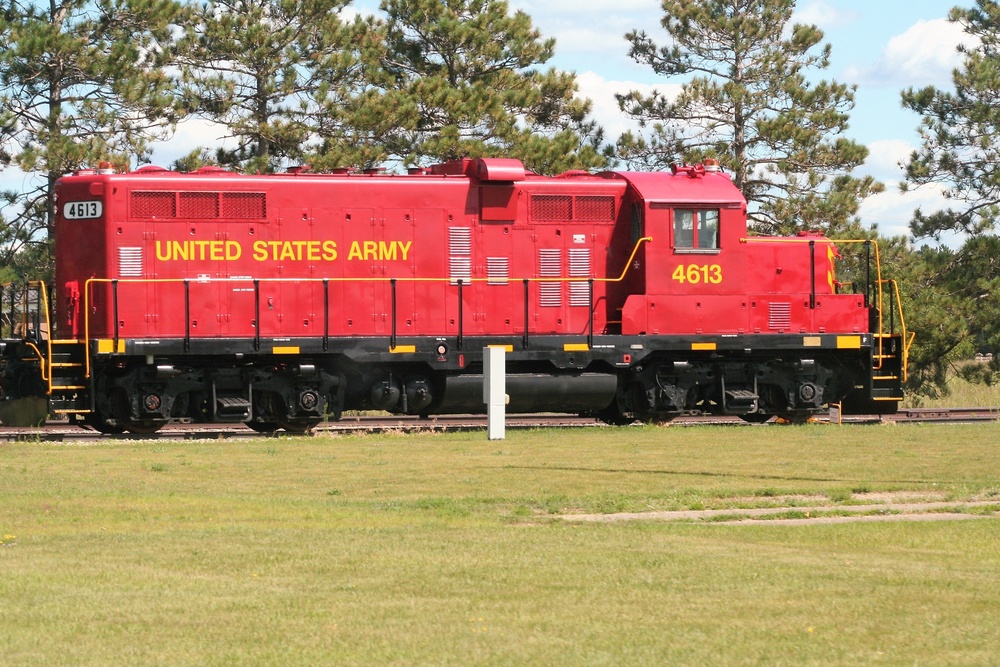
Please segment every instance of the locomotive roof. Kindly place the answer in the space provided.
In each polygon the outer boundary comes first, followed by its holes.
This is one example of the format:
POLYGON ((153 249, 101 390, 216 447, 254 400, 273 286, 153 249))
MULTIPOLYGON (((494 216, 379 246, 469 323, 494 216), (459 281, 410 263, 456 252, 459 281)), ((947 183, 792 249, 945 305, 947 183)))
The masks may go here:
MULTIPOLYGON (((156 178, 196 180, 206 183, 215 178, 231 179, 248 184, 259 179, 286 178, 290 179, 343 178, 382 178, 400 182, 419 182, 426 179, 450 180, 457 177, 485 183, 533 183, 536 187, 545 183, 553 184, 584 181, 596 183, 602 180, 625 181, 641 199, 653 203, 708 205, 737 208, 745 206, 745 198, 727 175, 719 171, 707 170, 700 165, 696 167, 682 167, 671 172, 648 172, 612 171, 596 174, 580 171, 568 172, 555 177, 540 176, 526 169, 519 160, 504 158, 478 158, 458 160, 413 171, 409 174, 390 174, 378 169, 353 174, 346 170, 332 174, 311 173, 301 168, 294 168, 282 174, 256 175, 244 175, 217 167, 203 167, 192 172, 177 172, 154 166, 144 166, 116 177, 136 177, 143 180, 156 178)), ((80 170, 67 178, 82 177, 88 181, 97 177, 102 180, 110 175, 109 171, 80 170)))
POLYGON ((720 172, 693 172, 682 171, 674 174, 666 172, 632 172, 619 171, 611 173, 616 177, 626 180, 642 199, 652 203, 663 202, 672 204, 685 203, 696 205, 716 205, 736 208, 745 206, 745 198, 728 176, 720 172))

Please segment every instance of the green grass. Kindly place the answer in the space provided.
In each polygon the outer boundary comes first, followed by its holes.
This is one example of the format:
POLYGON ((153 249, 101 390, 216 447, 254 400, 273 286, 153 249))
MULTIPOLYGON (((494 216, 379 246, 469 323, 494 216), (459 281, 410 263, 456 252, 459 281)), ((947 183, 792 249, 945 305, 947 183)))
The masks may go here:
POLYGON ((84 446, 31 443, 0 443, 0 651, 5 665, 486 665, 993 664, 1000 653, 1000 517, 954 522, 865 523, 793 526, 764 521, 741 526, 647 521, 585 524, 560 521, 560 513, 783 506, 789 493, 824 497, 834 512, 864 491, 935 491, 951 499, 1000 498, 1000 424, 950 425, 658 428, 509 431, 505 441, 487 441, 485 434, 391 435, 207 442, 121 442, 84 446))

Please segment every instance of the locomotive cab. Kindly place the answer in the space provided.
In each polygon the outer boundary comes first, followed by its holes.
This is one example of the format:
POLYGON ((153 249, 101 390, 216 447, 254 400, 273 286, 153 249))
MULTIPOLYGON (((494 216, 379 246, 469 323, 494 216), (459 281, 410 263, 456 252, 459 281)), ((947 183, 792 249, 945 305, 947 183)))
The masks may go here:
POLYGON ((622 310, 622 330, 623 334, 672 335, 715 333, 746 333, 746 305, 740 297, 746 283, 746 267, 742 241, 746 236, 745 201, 726 175, 700 166, 675 168, 673 175, 655 174, 629 175, 640 235, 651 238, 634 270, 640 274, 641 291, 628 295, 622 310))

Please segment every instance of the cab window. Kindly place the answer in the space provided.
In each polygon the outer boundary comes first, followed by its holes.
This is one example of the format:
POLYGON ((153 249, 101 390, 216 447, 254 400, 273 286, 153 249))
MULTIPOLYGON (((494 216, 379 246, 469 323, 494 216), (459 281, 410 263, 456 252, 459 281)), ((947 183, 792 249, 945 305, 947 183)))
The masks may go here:
POLYGON ((720 215, 718 209, 674 209, 674 248, 678 250, 706 250, 719 249, 719 219, 720 215))

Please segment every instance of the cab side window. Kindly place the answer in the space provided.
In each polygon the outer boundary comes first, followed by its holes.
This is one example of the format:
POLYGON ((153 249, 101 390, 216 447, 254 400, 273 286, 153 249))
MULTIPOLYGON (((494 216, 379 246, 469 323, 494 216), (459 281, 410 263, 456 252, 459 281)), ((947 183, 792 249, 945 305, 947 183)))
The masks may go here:
POLYGON ((718 209, 674 209, 674 249, 679 250, 713 250, 719 248, 719 221, 720 215, 718 209))

